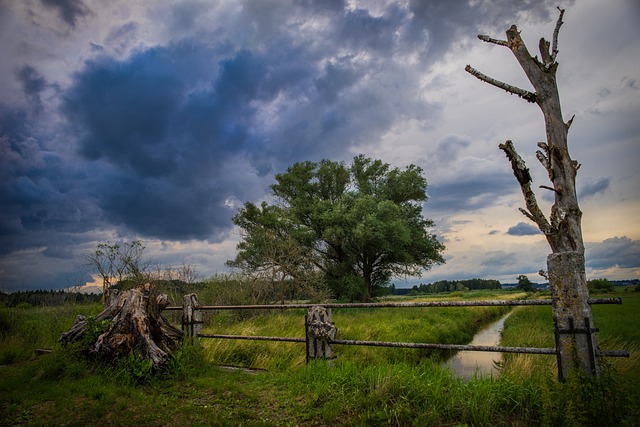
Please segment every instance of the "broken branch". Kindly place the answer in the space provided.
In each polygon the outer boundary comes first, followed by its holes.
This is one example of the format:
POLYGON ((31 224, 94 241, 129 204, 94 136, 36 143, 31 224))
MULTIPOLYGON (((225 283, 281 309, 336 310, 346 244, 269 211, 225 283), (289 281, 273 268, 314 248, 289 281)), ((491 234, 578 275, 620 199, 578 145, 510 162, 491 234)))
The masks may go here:
POLYGON ((556 193, 559 193, 555 188, 543 185, 540 185, 539 188, 544 189, 546 189, 552 191, 556 193))
POLYGON ((508 42, 504 40, 500 40, 492 38, 486 35, 478 35, 479 39, 486 42, 508 47, 508 42))
POLYGON ((537 224, 539 229, 546 235, 552 234, 552 228, 543 213, 538 206, 535 194, 531 188, 531 177, 524 161, 515 150, 512 141, 508 140, 504 144, 500 144, 499 148, 504 151, 511 163, 514 174, 520 185, 526 204, 527 210, 520 208, 521 212, 530 219, 537 224))
POLYGON ((536 103, 536 94, 520 88, 510 85, 487 76, 475 69, 469 65, 465 66, 465 71, 466 71, 474 76, 480 80, 502 89, 510 93, 517 95, 522 98, 532 103, 536 103))
POLYGON ((558 52, 559 52, 558 47, 558 37, 560 28, 563 23, 562 19, 564 14, 565 10, 558 7, 560 14, 556 23, 556 26, 553 33, 553 41, 551 57, 552 61, 555 62, 558 52))
POLYGON ((575 113, 571 118, 566 124, 565 126, 566 126, 567 131, 568 131, 572 124, 575 117, 575 113))

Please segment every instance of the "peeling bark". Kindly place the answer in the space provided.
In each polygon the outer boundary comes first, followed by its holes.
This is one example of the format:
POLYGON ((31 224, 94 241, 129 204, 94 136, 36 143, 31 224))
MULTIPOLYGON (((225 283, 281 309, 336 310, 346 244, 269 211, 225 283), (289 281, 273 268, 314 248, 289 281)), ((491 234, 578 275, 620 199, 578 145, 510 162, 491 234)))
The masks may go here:
MULTIPOLYGON (((108 320, 111 322, 105 332, 101 333, 93 343, 89 343, 88 353, 109 361, 113 361, 134 354, 144 360, 152 360, 154 368, 159 368, 172 356, 179 346, 183 333, 172 325, 161 315, 161 310, 168 305, 168 298, 165 294, 157 295, 154 288, 150 283, 145 285, 123 292, 113 299, 110 305, 92 320, 97 323, 108 320)), ((63 345, 81 340, 85 335, 90 324, 88 320, 82 316, 78 316, 75 323, 70 330, 62 334, 59 340, 63 345)))
MULTIPOLYGON (((580 165, 570 157, 567 144, 567 136, 573 117, 566 124, 563 120, 556 79, 559 30, 563 22, 564 10, 560 9, 560 14, 554 30, 552 44, 542 38, 539 43, 540 60, 530 54, 516 26, 512 25, 506 32, 507 41, 497 40, 487 36, 478 36, 481 40, 509 48, 512 52, 534 88, 536 92, 529 92, 491 78, 467 65, 466 71, 483 81, 537 104, 542 111, 545 123, 547 142, 538 142, 537 158, 546 170, 553 186, 540 186, 545 189, 553 191, 555 199, 548 220, 540 209, 531 186, 531 177, 524 161, 517 153, 511 141, 499 145, 510 160, 514 174, 520 185, 527 209, 520 209, 522 213, 535 223, 544 234, 552 251, 547 260, 548 278, 554 297, 554 316, 560 329, 576 331, 575 325, 588 319, 588 324, 592 325, 591 309, 587 302, 589 294, 586 281, 584 257, 584 246, 581 228, 582 213, 579 207, 576 193, 575 178, 580 165)), ((560 372, 568 372, 573 366, 573 359, 578 360, 577 366, 588 374, 595 371, 594 362, 597 349, 595 338, 590 328, 585 334, 566 334, 562 336, 560 345, 562 352, 560 372), (569 347, 575 349, 569 356, 569 347)))

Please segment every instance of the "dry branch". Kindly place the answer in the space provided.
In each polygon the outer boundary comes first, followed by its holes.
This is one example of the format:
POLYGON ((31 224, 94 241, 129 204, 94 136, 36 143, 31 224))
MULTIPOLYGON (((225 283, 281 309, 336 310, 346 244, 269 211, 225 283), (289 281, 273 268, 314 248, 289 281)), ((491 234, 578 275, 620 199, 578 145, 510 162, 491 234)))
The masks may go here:
MULTIPOLYGON (((584 322, 590 325, 592 316, 588 301, 588 292, 585 270, 584 245, 581 226, 582 213, 578 204, 575 181, 579 163, 570 157, 567 144, 567 136, 573 117, 565 124, 563 120, 556 78, 559 31, 563 21, 564 10, 560 9, 560 14, 555 27, 551 44, 543 38, 539 42, 541 60, 531 55, 521 37, 517 27, 513 25, 506 31, 507 43, 484 36, 479 38, 484 41, 508 46, 534 88, 535 93, 530 93, 490 78, 467 66, 466 71, 484 81, 509 92, 514 93, 539 106, 544 116, 546 135, 546 141, 538 144, 541 149, 535 155, 547 171, 554 188, 542 185, 542 188, 554 191, 555 200, 548 221, 540 210, 531 187, 531 178, 525 164, 509 141, 499 146, 506 154, 509 159, 524 196, 527 209, 519 209, 523 214, 536 223, 545 236, 553 252, 547 258, 547 275, 552 292, 554 317, 558 330, 572 331, 574 322, 584 322)), ((571 369, 578 367, 585 375, 597 372, 597 341, 590 326, 583 334, 562 334, 558 340, 558 368, 561 379, 571 369)))
POLYGON ((519 155, 513 145, 512 141, 508 140, 504 144, 500 144, 499 148, 504 151, 512 166, 513 172, 520 185, 524 197, 527 210, 519 209, 523 214, 536 223, 541 231, 546 235, 552 234, 552 228, 538 205, 535 194, 531 188, 531 184, 532 180, 524 160, 519 155))
POLYGON ((508 42, 504 40, 500 40, 492 38, 486 35, 478 35, 479 39, 486 42, 508 47, 508 42))
POLYGON ((555 27, 553 34, 553 43, 551 57, 552 61, 555 62, 556 60, 557 55, 559 51, 558 48, 558 37, 560 28, 563 23, 562 19, 564 14, 565 10, 558 7, 560 14, 555 27))
POLYGON ((532 103, 536 103, 536 94, 520 88, 508 84, 492 78, 480 72, 469 65, 465 66, 465 70, 480 80, 502 89, 512 94, 514 94, 532 103))

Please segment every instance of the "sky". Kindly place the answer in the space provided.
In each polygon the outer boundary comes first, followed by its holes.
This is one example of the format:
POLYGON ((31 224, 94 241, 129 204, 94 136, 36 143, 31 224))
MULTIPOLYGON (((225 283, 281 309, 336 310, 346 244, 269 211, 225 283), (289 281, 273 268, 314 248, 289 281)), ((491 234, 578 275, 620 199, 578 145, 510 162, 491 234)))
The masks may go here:
MULTIPOLYGON (((81 259, 101 242, 144 241, 147 255, 163 266, 191 265, 202 278, 229 271, 224 262, 234 257, 239 235, 231 220, 243 202, 271 201, 268 189, 275 176, 297 161, 327 159, 347 162, 360 153, 401 168, 413 163, 421 167, 428 182, 424 216, 436 222, 433 231, 444 244, 447 263, 425 272, 421 278, 394 278, 397 287, 448 279, 488 278, 512 283, 520 273, 539 283, 550 250, 543 236, 517 209, 525 204, 509 163, 497 145, 510 138, 530 168, 535 185, 550 185, 544 169, 535 159, 536 143, 544 139, 544 122, 538 107, 478 80, 463 70, 467 64, 494 78, 532 91, 531 86, 508 48, 479 41, 478 33, 505 40, 505 30, 515 23, 530 51, 536 53, 539 37, 551 39, 560 6, 567 9, 559 36, 558 83, 565 121, 576 115, 568 136, 571 156, 582 164, 577 176, 588 278, 640 279, 640 4, 633 0, 528 1, 308 0, 172 1, 6 0, 0 6, 0 291, 67 288, 93 282, 81 259)), ((548 215, 552 201, 549 190, 536 190, 542 208, 548 215)))

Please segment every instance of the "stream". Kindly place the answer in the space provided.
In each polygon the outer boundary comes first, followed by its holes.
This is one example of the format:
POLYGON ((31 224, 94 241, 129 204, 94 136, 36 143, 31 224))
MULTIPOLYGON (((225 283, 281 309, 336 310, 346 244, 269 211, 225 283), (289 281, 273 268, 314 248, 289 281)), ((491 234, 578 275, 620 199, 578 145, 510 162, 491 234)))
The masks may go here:
MULTIPOLYGON (((500 374, 493 361, 500 361, 503 354, 495 352, 460 351, 443 364, 453 372, 453 373, 467 380, 473 377, 477 373, 478 376, 491 376, 496 377, 500 374)), ((512 311, 506 314, 496 321, 486 326, 477 333, 468 345, 489 346, 496 346, 500 344, 501 333, 503 329, 505 320, 511 315, 512 311)))

